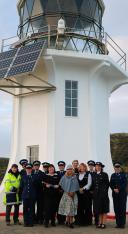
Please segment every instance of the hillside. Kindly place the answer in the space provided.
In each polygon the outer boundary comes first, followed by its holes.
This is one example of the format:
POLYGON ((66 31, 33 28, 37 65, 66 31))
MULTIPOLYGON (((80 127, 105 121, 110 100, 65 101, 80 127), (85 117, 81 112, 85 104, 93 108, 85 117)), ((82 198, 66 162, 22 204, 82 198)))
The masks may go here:
POLYGON ((7 168, 9 159, 7 158, 0 158, 0 184, 4 176, 5 172, 7 168))
POLYGON ((122 163, 123 167, 125 167, 128 171, 128 133, 118 133, 116 134, 111 134, 110 138, 111 140, 110 142, 111 146, 111 150, 112 158, 114 162, 118 161, 122 163))

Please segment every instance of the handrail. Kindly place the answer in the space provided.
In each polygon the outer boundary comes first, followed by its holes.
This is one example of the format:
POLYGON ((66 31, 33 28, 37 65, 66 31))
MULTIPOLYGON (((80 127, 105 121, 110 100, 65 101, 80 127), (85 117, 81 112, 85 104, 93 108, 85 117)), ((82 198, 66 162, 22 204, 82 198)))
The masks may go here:
MULTIPOLYGON (((79 29, 73 28, 68 28, 68 26, 65 30, 65 32, 64 36, 72 40, 72 38, 76 38, 85 41, 89 41, 99 47, 101 51, 101 54, 105 54, 111 56, 121 67, 123 64, 125 71, 127 68, 127 58, 126 54, 122 49, 111 37, 108 33, 104 33, 104 35, 102 35, 100 34, 102 33, 93 31, 94 30, 89 31, 85 29, 77 28, 79 29), (115 54, 113 56, 112 49, 115 54), (95 36, 93 35, 95 32, 95 36), (117 58, 118 55, 118 60, 117 58)), ((44 38, 48 40, 48 47, 50 47, 50 42, 51 38, 56 37, 57 39, 57 29, 56 25, 53 25, 51 26, 48 25, 43 27, 37 28, 34 32, 33 30, 29 31, 27 36, 23 39, 24 38, 20 39, 17 36, 8 38, 7 39, 3 39, 2 42, 1 52, 8 49, 12 47, 13 43, 21 40, 21 45, 23 45, 32 41, 35 40, 39 39, 44 38)), ((81 50, 82 53, 85 50, 81 50)), ((67 49, 65 48, 64 48, 62 49, 67 49)))
POLYGON ((110 57, 112 52, 111 50, 113 50, 113 52, 116 52, 116 55, 111 57, 115 58, 113 59, 117 61, 115 62, 121 65, 120 66, 124 65, 124 69, 127 70, 127 56, 126 54, 122 49, 112 38, 108 33, 105 33, 104 40, 104 42, 107 49, 108 47, 110 57), (118 56, 118 59, 116 59, 116 56, 118 56))

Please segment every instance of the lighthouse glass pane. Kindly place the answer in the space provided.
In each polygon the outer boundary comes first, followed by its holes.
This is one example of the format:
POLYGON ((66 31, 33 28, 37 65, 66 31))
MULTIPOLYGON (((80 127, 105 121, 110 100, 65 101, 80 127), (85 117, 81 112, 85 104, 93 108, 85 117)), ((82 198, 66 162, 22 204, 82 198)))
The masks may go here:
POLYGON ((65 116, 72 116, 76 117, 78 114, 78 81, 76 81, 66 80, 65 83, 65 116))
POLYGON ((26 3, 25 5, 24 8, 24 14, 23 19, 24 21, 29 17, 27 7, 26 3))
POLYGON ((34 2, 31 15, 32 17, 35 16, 39 15, 43 13, 43 9, 41 5, 40 0, 38 0, 34 1, 34 2))
POLYGON ((58 0, 54 0, 50 1, 52 0, 47 0, 46 8, 48 12, 54 12, 52 11, 56 12, 60 11, 59 10, 58 0))
POLYGON ((30 17, 31 15, 31 14, 33 6, 34 0, 27 0, 26 2, 29 15, 30 17))
POLYGON ((77 11, 77 6, 75 2, 75 0, 69 0, 71 1, 67 0, 59 0, 60 6, 61 11, 68 12, 66 11, 70 12, 77 13, 78 9, 77 11))

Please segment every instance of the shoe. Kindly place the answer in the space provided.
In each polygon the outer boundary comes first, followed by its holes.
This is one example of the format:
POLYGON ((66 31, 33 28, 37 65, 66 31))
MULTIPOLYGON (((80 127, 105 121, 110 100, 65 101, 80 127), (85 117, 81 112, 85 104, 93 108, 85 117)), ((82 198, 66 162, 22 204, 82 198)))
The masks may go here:
POLYGON ((29 225, 24 223, 24 227, 29 227, 27 226, 29 225))
POLYGON ((56 226, 55 222, 51 222, 51 226, 55 227, 56 226))
POLYGON ((39 225, 40 223, 40 225, 44 223, 43 219, 42 221, 41 219, 38 223, 39 225))
POLYGON ((99 224, 95 227, 97 228, 101 228, 101 225, 103 224, 99 224))
POLYGON ((15 224, 13 225, 22 225, 22 223, 18 221, 13 223, 15 224))
POLYGON ((125 227, 126 226, 122 226, 116 225, 115 228, 119 228, 124 229, 125 227))
POLYGON ((115 228, 119 228, 118 224, 117 226, 116 224, 115 228))
POLYGON ((119 228, 124 229, 126 227, 124 226, 119 226, 119 228))
POLYGON ((8 226, 11 226, 10 222, 6 222, 7 227, 8 226))
POLYGON ((33 227, 34 225, 33 224, 29 224, 28 227, 33 227))
POLYGON ((105 229, 106 227, 106 225, 105 224, 101 224, 101 229, 105 229))
POLYGON ((69 224, 66 220, 65 224, 68 228, 69 224))
POLYGON ((73 229, 74 227, 75 226, 71 223, 70 225, 69 223, 69 227, 73 229))
POLYGON ((50 226, 47 224, 44 225, 46 229, 47 228, 50 226))

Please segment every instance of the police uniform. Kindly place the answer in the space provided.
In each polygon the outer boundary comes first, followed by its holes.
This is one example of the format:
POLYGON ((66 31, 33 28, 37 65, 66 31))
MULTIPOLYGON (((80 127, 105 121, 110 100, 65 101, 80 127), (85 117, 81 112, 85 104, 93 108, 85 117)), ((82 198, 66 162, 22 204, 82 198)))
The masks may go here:
MULTIPOLYGON (((35 185, 36 191, 36 197, 35 204, 37 208, 36 213, 35 211, 34 219, 35 223, 41 223, 39 224, 43 223, 43 186, 42 182, 45 175, 44 172, 43 172, 40 170, 39 169, 35 170, 33 168, 33 172, 32 172, 35 176, 37 182, 36 183, 36 187, 35 185)), ((41 162, 37 160, 33 162, 33 166, 38 166, 38 168, 41 164, 41 162)))
MULTIPOLYGON (((94 212, 98 217, 101 214, 107 214, 109 211, 109 199, 108 195, 109 181, 108 174, 102 171, 100 172, 95 172, 93 176, 93 204, 94 212)), ((102 163, 98 162, 94 165, 100 165, 103 169, 104 165, 102 163)))
POLYGON ((45 223, 45 227, 48 227, 49 222, 51 219, 51 225, 54 226, 55 226, 55 216, 58 208, 59 198, 58 196, 59 192, 59 177, 57 173, 54 173, 54 175, 47 174, 44 179, 43 181, 44 183, 44 215, 45 223))
POLYGON ((92 205, 90 201, 90 195, 89 190, 91 186, 92 182, 92 178, 89 172, 84 172, 86 173, 82 174, 81 173, 77 176, 79 184, 80 189, 83 188, 83 190, 81 193, 80 191, 76 194, 78 194, 78 210, 76 220, 77 218, 77 224, 84 226, 91 225, 92 223, 92 205))
MULTIPOLYGON (((112 190, 112 194, 114 207, 114 212, 115 212, 117 228, 123 228, 125 227, 126 219, 126 206, 127 194, 126 190, 127 186, 127 180, 126 176, 124 172, 120 172, 118 173, 113 173, 111 176, 110 182, 110 186, 112 190), (118 189, 118 191, 117 193, 113 190, 116 189, 118 189)), ((117 166, 117 168, 121 166, 119 163, 115 163, 114 165, 115 169, 117 166)))
MULTIPOLYGON (((26 172, 26 175, 23 175, 21 181, 22 194, 23 206, 24 225, 25 226, 33 226, 34 222, 34 209, 36 197, 36 185, 37 181, 35 175, 31 173, 32 174, 27 174, 26 172)), ((26 169, 32 169, 32 164, 27 164, 26 167, 26 169)))
MULTIPOLYGON (((65 223, 65 221, 66 217, 63 215, 57 214, 57 216, 58 224, 62 224, 61 225, 65 223)), ((61 170, 57 171, 58 177, 59 175, 59 180, 64 176, 66 171, 64 170, 61 170)), ((58 197, 59 201, 59 203, 61 199, 63 194, 63 191, 60 187, 58 197)), ((56 164, 58 164, 58 167, 62 166, 66 167, 64 166, 66 165, 64 161, 60 161, 56 164)))
POLYGON ((46 174, 48 174, 48 168, 50 164, 51 163, 45 162, 42 163, 43 168, 43 172, 46 174))
POLYGON ((19 163, 23 168, 20 172, 21 177, 26 174, 26 172, 25 167, 28 162, 28 160, 26 159, 21 159, 19 163))

